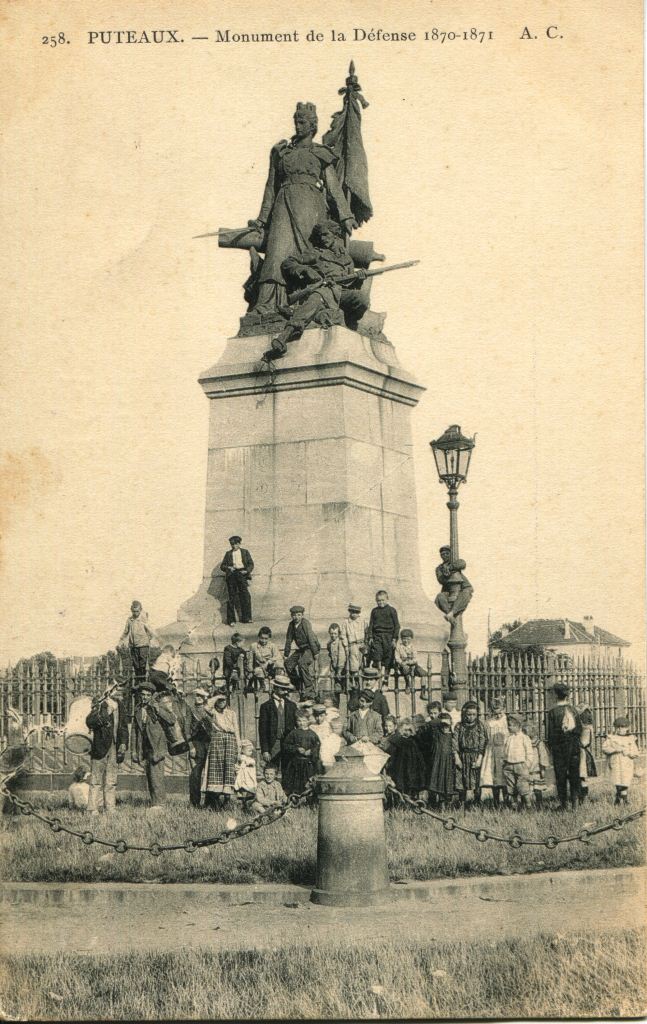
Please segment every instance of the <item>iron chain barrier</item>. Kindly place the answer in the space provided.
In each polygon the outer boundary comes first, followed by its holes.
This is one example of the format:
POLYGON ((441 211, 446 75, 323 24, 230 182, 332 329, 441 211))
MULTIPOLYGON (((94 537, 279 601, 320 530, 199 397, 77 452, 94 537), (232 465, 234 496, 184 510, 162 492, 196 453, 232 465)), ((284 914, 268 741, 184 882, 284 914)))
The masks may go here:
POLYGON ((584 827, 572 835, 562 836, 549 835, 542 839, 526 838, 517 832, 504 836, 485 828, 472 828, 460 822, 453 816, 446 817, 431 810, 423 800, 413 798, 399 791, 388 779, 385 784, 386 791, 393 794, 417 815, 424 815, 442 824, 446 831, 457 831, 472 835, 477 841, 484 843, 490 840, 506 844, 516 850, 524 846, 542 846, 551 850, 562 844, 577 841, 588 843, 592 837, 610 830, 621 831, 626 824, 637 820, 645 814, 645 807, 621 817, 617 817, 602 825, 589 828, 584 827))
POLYGON ((79 839, 87 846, 95 844, 109 847, 122 854, 132 851, 145 852, 157 857, 165 852, 179 851, 194 852, 199 849, 217 845, 224 845, 234 839, 243 837, 283 818, 288 811, 299 806, 306 804, 315 789, 311 780, 301 794, 290 794, 286 803, 273 805, 250 820, 230 829, 226 828, 215 835, 186 840, 178 844, 165 844, 153 843, 149 845, 130 844, 124 839, 111 840, 99 837, 89 830, 80 831, 65 825, 59 817, 47 815, 37 810, 31 802, 18 797, 9 790, 7 783, 18 773, 13 773, 3 779, 0 785, 0 795, 8 799, 23 815, 33 817, 47 825, 55 833, 64 833, 79 839))

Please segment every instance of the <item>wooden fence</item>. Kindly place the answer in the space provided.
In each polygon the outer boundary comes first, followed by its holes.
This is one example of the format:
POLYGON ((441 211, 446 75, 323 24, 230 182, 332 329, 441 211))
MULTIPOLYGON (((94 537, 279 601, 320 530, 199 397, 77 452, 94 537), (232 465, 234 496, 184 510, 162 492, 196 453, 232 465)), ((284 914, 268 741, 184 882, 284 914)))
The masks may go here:
MULTIPOLYGON (((643 677, 632 664, 621 660, 592 662, 552 657, 489 655, 468 660, 468 693, 486 711, 494 696, 504 696, 507 708, 535 721, 543 735, 546 709, 550 706, 552 686, 558 682, 567 683, 575 704, 589 703, 594 717, 595 751, 599 755, 602 737, 611 728, 615 715, 626 713, 639 744, 644 750, 647 740, 647 717, 643 677)), ((99 695, 119 675, 130 677, 130 664, 115 657, 94 660, 85 667, 62 661, 21 663, 19 668, 7 668, 0 677, 0 746, 5 745, 10 735, 9 708, 16 709, 26 724, 39 730, 31 737, 27 771, 49 773, 70 773, 78 764, 87 763, 87 758, 71 754, 64 747, 62 729, 66 722, 71 701, 80 694, 99 695)), ((447 665, 444 659, 442 671, 432 671, 432 658, 427 657, 428 680, 416 679, 416 690, 405 694, 404 682, 391 677, 385 690, 395 716, 415 714, 422 711, 429 696, 439 700, 447 683, 447 665)), ((231 693, 231 703, 238 716, 241 733, 258 747, 258 721, 260 704, 267 696, 261 692, 246 694, 240 689, 231 693)), ((178 682, 187 696, 198 686, 207 686, 223 677, 213 675, 206 664, 184 658, 178 682)), ((188 771, 187 757, 168 758, 167 773, 183 775, 188 771)), ((141 770, 128 756, 122 770, 139 774, 141 770)), ((319 680, 320 689, 330 689, 330 677, 322 675, 319 680)), ((221 664, 223 652, 216 652, 221 664)))

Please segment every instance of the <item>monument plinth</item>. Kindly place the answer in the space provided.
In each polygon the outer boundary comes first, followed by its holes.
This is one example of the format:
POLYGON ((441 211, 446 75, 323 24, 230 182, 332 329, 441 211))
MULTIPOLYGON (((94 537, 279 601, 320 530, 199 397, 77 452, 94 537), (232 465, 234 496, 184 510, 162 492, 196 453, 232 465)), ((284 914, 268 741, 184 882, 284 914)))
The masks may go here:
POLYGON ((237 627, 245 637, 254 636, 261 624, 268 624, 282 641, 292 603, 301 603, 322 640, 330 622, 344 618, 349 601, 360 603, 368 615, 377 588, 386 588, 402 622, 415 630, 418 649, 441 653, 448 635, 446 622, 422 588, 419 562, 417 512, 410 416, 425 388, 400 366, 393 346, 382 337, 369 337, 341 326, 307 330, 279 362, 269 367, 261 358, 268 345, 268 336, 230 338, 218 362, 203 373, 199 381, 210 402, 210 415, 203 576, 198 592, 180 607, 177 623, 161 632, 177 640, 193 629, 185 654, 211 652, 232 634, 226 622, 226 586, 219 568, 230 535, 240 533, 256 564, 250 589, 254 624, 237 627))

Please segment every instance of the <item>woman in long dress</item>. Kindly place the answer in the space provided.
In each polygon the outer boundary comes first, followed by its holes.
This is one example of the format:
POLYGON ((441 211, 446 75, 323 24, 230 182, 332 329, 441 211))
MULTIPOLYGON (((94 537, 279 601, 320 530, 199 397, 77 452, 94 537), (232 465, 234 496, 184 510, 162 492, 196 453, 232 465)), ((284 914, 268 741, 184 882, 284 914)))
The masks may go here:
POLYGON ((497 807, 502 796, 505 800, 506 788, 503 770, 503 755, 505 741, 509 734, 504 698, 495 697, 491 700, 490 713, 486 718, 485 722, 488 738, 488 742, 482 762, 480 779, 481 793, 482 799, 492 800, 497 807))
POLYGON ((227 804, 233 792, 236 773, 236 764, 241 743, 237 717, 233 709, 227 707, 227 697, 225 693, 218 693, 207 702, 206 710, 210 714, 212 729, 211 739, 203 779, 203 789, 205 793, 205 805, 213 809, 227 804))
POLYGON ((294 114, 295 133, 290 141, 282 140, 271 149, 269 171, 259 216, 248 224, 265 232, 265 255, 257 281, 258 293, 253 312, 259 317, 275 314, 286 301, 286 288, 281 266, 285 259, 299 254, 309 247, 313 227, 333 216, 348 235, 356 224, 334 168, 337 157, 330 147, 313 142, 318 126, 316 107, 310 103, 299 103, 294 114))

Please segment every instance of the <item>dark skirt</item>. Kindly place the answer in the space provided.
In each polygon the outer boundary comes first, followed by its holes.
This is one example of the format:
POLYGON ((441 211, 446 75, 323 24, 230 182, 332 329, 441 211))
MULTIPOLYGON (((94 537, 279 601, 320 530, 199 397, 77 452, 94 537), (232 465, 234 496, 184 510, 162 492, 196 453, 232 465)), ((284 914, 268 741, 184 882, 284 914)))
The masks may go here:
POLYGON ((303 792, 307 783, 316 773, 316 767, 310 757, 306 757, 298 755, 288 755, 282 774, 282 785, 285 792, 288 795, 295 793, 299 794, 303 792))
POLYGON ((452 797, 455 792, 455 765, 452 734, 440 732, 434 745, 429 785, 429 791, 445 797, 452 797))
POLYGON ((388 774, 399 791, 410 796, 415 794, 427 788, 425 762, 413 736, 400 739, 393 750, 389 762, 388 774))

